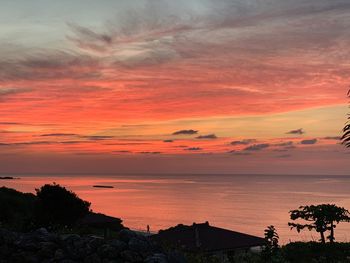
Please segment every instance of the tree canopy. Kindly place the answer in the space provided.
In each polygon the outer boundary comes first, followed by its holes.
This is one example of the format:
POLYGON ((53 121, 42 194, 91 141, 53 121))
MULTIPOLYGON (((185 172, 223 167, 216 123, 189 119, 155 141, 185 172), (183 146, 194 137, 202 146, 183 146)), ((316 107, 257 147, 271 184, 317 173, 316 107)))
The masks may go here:
POLYGON ((30 193, 22 193, 10 188, 2 187, 0 189, 0 225, 5 226, 11 229, 26 231, 33 225, 35 220, 34 216, 33 211, 37 203, 37 199, 35 195, 30 193))
POLYGON ((349 211, 342 207, 339 207, 333 204, 320 204, 322 205, 300 206, 299 209, 290 211, 290 219, 295 220, 301 219, 307 222, 303 224, 299 223, 293 223, 289 222, 288 224, 291 228, 295 228, 299 232, 305 228, 309 230, 309 231, 314 230, 320 233, 322 243, 326 243, 325 232, 330 230, 330 233, 327 237, 331 243, 335 240, 334 234, 334 230, 337 224, 341 222, 350 222, 349 211))
POLYGON ((90 210, 90 203, 81 199, 73 192, 66 189, 66 188, 54 183, 55 184, 46 184, 39 189, 36 189, 36 194, 38 198, 39 204, 39 209, 38 213, 39 219, 40 224, 50 226, 71 226, 75 224, 78 220, 86 215, 90 210))
MULTIPOLYGON (((341 138, 342 142, 346 147, 350 147, 350 126, 349 122, 350 118, 350 114, 348 114, 347 120, 348 120, 345 125, 343 129, 343 136, 341 138)), ((347 94, 348 97, 350 97, 350 89, 347 94)))

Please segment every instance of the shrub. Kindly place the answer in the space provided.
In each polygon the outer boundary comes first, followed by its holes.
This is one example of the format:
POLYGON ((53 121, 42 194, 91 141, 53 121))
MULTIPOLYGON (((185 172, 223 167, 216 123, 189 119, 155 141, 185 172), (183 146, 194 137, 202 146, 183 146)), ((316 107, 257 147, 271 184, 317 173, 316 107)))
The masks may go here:
POLYGON ((34 220, 35 220, 33 211, 37 202, 36 196, 30 193, 22 193, 10 188, 2 187, 0 189, 0 224, 5 227, 19 231, 25 231, 31 228, 34 224, 34 220))
POLYGON ((49 227, 69 227, 73 226, 76 222, 87 214, 90 210, 90 203, 81 199, 73 192, 66 189, 66 188, 54 183, 55 184, 46 184, 39 189, 36 189, 36 193, 38 198, 39 204, 37 214, 38 220, 41 225, 49 227))

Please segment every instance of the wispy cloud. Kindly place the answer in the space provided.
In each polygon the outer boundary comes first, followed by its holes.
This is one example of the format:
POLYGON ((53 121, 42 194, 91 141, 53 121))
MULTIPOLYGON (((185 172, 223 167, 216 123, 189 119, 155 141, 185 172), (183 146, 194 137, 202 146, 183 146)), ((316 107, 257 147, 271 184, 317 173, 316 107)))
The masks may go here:
POLYGON ((244 140, 239 140, 233 141, 229 144, 236 146, 234 145, 246 145, 256 142, 256 139, 242 139, 244 140))
POLYGON ((305 133, 305 132, 301 127, 300 129, 292 130, 287 132, 286 134, 294 134, 301 135, 305 133))
POLYGON ((190 148, 186 148, 183 150, 190 151, 199 151, 204 150, 200 147, 188 147, 190 148))
POLYGON ((180 130, 173 133, 173 135, 190 135, 197 134, 198 132, 198 130, 188 129, 190 130, 180 130))
POLYGON ((75 136, 79 136, 78 134, 72 133, 49 133, 47 134, 42 134, 39 136, 46 137, 68 137, 75 136))
POLYGON ((201 135, 196 137, 196 139, 217 139, 218 137, 214 134, 209 134, 207 135, 201 135))
POLYGON ((249 146, 243 149, 246 151, 259 151, 267 148, 270 147, 270 144, 264 143, 262 144, 256 144, 249 146))
POLYGON ((286 141, 288 142, 283 142, 274 144, 274 146, 284 147, 293 146, 294 144, 294 142, 292 141, 286 141))
POLYGON ((328 140, 341 140, 341 136, 325 136, 327 137, 323 137, 323 139, 328 140))
POLYGON ((157 151, 143 151, 139 153, 143 154, 161 154, 161 152, 157 151))
POLYGON ((300 141, 301 144, 305 145, 309 145, 316 144, 317 143, 317 139, 308 139, 300 141))
POLYGON ((90 140, 97 140, 95 141, 104 140, 109 140, 114 138, 114 136, 102 135, 93 135, 89 136, 81 136, 90 140))

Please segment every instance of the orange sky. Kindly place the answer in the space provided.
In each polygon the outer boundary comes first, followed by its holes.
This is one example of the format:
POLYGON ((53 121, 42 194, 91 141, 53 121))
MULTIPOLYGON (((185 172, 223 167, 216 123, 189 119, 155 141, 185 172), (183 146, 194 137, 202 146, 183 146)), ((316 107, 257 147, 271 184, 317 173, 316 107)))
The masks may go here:
POLYGON ((6 2, 0 12, 0 173, 87 173, 141 172, 222 173, 347 173, 347 152, 339 143, 338 138, 346 118, 346 97, 349 81, 350 4, 343 0, 279 1, 178 1, 174 3, 170 1, 106 1, 103 6, 93 1, 86 1, 51 3, 41 0, 33 4, 18 0, 6 2))

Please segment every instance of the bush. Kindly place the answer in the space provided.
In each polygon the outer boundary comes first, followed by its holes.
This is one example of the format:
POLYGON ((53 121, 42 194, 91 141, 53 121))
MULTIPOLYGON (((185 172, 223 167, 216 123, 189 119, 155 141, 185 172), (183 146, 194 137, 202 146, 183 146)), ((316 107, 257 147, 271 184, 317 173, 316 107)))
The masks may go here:
POLYGON ((287 261, 292 263, 295 262, 301 263, 318 262, 336 263, 337 262, 349 262, 350 252, 350 243, 328 243, 324 244, 316 242, 307 242, 309 243, 301 242, 293 242, 295 243, 290 243, 284 246, 281 251, 283 256, 287 261))
POLYGON ((77 221, 86 215, 90 210, 90 203, 81 199, 73 192, 66 189, 66 188, 54 183, 55 184, 46 184, 39 189, 36 189, 36 192, 39 203, 39 205, 37 213, 38 221, 41 225, 48 227, 70 227, 74 225, 77 221))
POLYGON ((0 225, 14 230, 21 231, 25 231, 30 229, 34 225, 35 221, 34 214, 33 212, 37 203, 37 199, 36 196, 30 193, 22 193, 10 188, 2 187, 0 189, 0 225))

